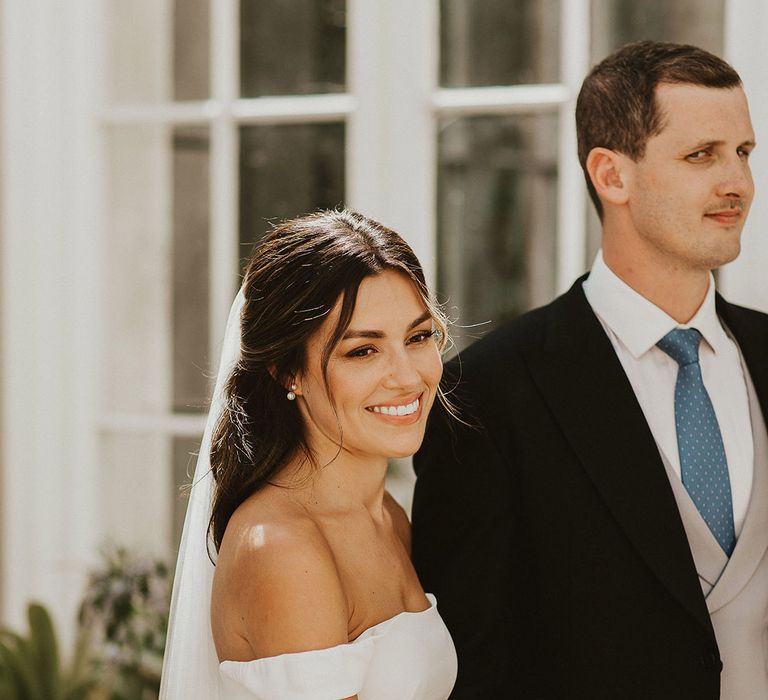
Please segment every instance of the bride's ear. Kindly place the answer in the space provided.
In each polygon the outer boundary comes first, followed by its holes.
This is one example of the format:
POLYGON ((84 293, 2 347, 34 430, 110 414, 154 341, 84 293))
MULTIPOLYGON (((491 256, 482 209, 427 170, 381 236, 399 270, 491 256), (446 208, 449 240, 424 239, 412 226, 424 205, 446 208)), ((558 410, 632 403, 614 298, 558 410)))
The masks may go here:
POLYGON ((278 376, 278 369, 273 365, 271 365, 267 368, 269 373, 273 379, 284 387, 287 394, 289 393, 293 394, 293 398, 301 394, 300 381, 298 373, 284 376, 282 377, 278 376))

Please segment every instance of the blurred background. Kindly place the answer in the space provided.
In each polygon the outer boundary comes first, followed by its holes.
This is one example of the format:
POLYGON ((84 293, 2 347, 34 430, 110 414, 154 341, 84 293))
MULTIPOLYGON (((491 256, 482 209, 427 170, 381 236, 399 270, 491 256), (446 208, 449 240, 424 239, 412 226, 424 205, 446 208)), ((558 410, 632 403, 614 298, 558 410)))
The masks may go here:
MULTIPOLYGON (((759 142, 768 123, 768 91, 763 38, 768 32, 768 10, 762 0, 211 0, 0 0, 0 324, 0 516, 0 622, 22 628, 28 600, 41 600, 50 609, 65 647, 71 647, 88 573, 108 568, 101 550, 107 541, 144 561, 173 563, 186 503, 180 488, 193 468, 223 328, 245 258, 270 222, 320 208, 347 205, 382 221, 410 240, 453 319, 459 348, 508 317, 550 300, 588 268, 599 245, 599 226, 588 204, 576 154, 573 111, 576 94, 588 67, 626 41, 646 38, 695 43, 730 59, 744 78, 759 142)), ((740 260, 719 274, 720 287, 733 300, 768 311, 766 161, 759 147, 753 161, 758 190, 740 260)), ((406 506, 410 499, 410 467, 393 465, 393 488, 406 506)))

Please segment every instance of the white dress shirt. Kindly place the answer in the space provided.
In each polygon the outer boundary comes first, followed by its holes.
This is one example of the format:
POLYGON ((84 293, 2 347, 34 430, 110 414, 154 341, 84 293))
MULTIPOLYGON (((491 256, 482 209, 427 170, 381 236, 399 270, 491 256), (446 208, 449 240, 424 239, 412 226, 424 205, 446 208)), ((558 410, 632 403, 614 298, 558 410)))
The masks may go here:
POLYGON ((695 328, 704 336, 699 351, 703 381, 711 399, 721 432, 727 460, 731 486, 735 532, 738 537, 746 514, 752 485, 754 449, 746 384, 739 350, 735 342, 725 331, 716 313, 714 279, 711 275, 707 294, 700 308, 687 324, 680 324, 621 280, 606 264, 600 250, 583 288, 588 301, 606 331, 633 389, 659 449, 679 478, 681 473, 674 416, 674 393, 679 364, 656 346, 657 342, 674 328, 695 328))

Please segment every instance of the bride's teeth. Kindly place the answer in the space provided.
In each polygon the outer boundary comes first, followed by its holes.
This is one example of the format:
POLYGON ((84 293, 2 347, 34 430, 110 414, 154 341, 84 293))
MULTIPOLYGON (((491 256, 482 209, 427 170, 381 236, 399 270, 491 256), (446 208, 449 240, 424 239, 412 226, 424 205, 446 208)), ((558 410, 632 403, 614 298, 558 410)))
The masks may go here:
POLYGON ((418 398, 408 405, 392 406, 375 406, 369 409, 376 413, 393 416, 402 416, 409 415, 416 412, 419 406, 419 400, 418 398))

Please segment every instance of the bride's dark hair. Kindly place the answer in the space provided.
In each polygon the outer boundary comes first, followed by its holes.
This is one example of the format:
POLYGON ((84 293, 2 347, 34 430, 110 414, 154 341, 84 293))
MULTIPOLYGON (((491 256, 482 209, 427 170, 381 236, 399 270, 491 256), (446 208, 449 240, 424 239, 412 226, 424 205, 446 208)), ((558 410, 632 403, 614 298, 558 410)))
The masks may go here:
POLYGON ((331 353, 349 325, 361 282, 366 278, 393 269, 408 277, 431 313, 442 350, 447 340, 445 318, 429 294, 421 265, 410 247, 397 233, 356 212, 343 210, 320 212, 285 222, 268 232, 256 248, 246 268, 243 290, 245 300, 241 316, 241 353, 225 385, 225 406, 213 432, 210 461, 215 483, 209 534, 217 552, 230 518, 239 505, 271 479, 299 451, 312 461, 305 437, 305 427, 295 401, 285 398, 294 375, 305 367, 307 342, 341 298, 341 309, 336 326, 320 357, 324 376, 331 353))

